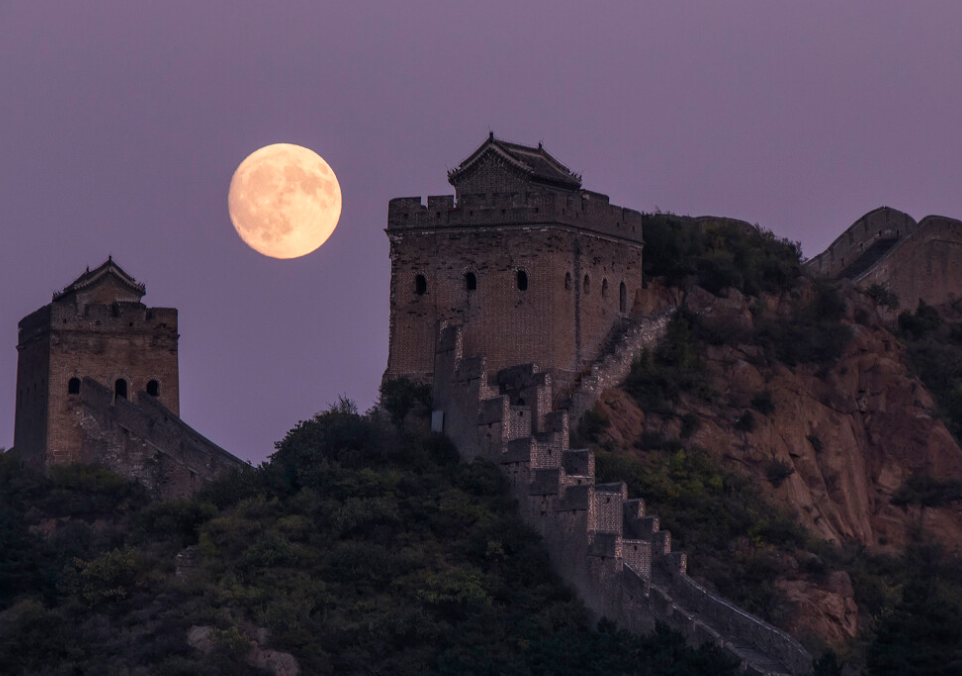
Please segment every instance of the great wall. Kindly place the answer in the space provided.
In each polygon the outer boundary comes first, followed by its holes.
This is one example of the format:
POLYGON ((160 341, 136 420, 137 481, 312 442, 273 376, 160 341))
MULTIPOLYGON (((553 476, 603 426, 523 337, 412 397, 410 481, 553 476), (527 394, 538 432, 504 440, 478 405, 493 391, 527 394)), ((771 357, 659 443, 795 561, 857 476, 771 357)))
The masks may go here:
POLYGON ((806 262, 805 269, 813 275, 853 280, 860 288, 867 289, 876 283, 899 297, 902 309, 914 310, 920 298, 930 305, 940 305, 962 298, 962 222, 942 216, 927 216, 917 223, 910 215, 888 207, 880 207, 864 215, 842 233, 825 251, 806 262))
MULTIPOLYGON (((433 422, 455 440, 465 461, 480 456, 501 466, 524 519, 542 535, 556 569, 598 616, 606 616, 633 631, 648 633, 659 620, 683 634, 692 645, 713 642, 737 659, 748 674, 808 674, 812 657, 794 638, 706 590, 687 575, 687 554, 672 550, 671 533, 660 529, 658 516, 646 513, 644 499, 628 499, 625 483, 595 484, 593 452, 589 449, 569 449, 569 410, 553 410, 551 376, 532 363, 489 373, 483 356, 464 356, 460 327, 443 328, 438 346, 434 378, 434 400, 440 406, 433 422)), ((637 317, 624 331, 611 353, 601 358, 570 396, 574 411, 592 405, 602 384, 620 380, 640 350, 653 347, 664 333, 667 314, 637 317)))
POLYGON ((661 621, 683 634, 692 645, 713 642, 738 659, 747 673, 802 675, 811 671, 812 657, 794 638, 703 588, 688 576, 686 553, 672 550, 671 533, 660 529, 659 517, 646 513, 644 499, 629 499, 625 483, 596 484, 592 450, 569 448, 569 430, 607 388, 619 385, 642 350, 654 347, 664 333, 673 308, 645 308, 641 266, 643 238, 640 212, 611 205, 605 195, 581 189, 581 179, 542 149, 505 142, 492 136, 448 175, 457 195, 393 199, 387 214, 392 266, 389 358, 385 379, 404 377, 433 384, 433 428, 451 437, 465 460, 480 456, 501 466, 524 519, 542 535, 557 570, 598 617, 605 616, 636 632, 650 632, 661 621))
MULTIPOLYGON (((504 142, 491 136, 448 176, 457 195, 392 199, 387 214, 392 266, 389 358, 385 379, 404 377, 433 384, 433 428, 450 436, 466 460, 481 456, 501 466, 523 518, 541 534, 557 570, 597 616, 606 616, 635 632, 650 632, 661 621, 683 634, 691 644, 714 643, 739 660, 747 673, 768 676, 809 674, 813 659, 797 640, 710 592, 688 576, 686 553, 673 550, 671 537, 640 498, 629 499, 625 483, 597 484, 593 451, 569 448, 569 430, 606 390, 622 383, 636 357, 662 339, 673 307, 646 307, 641 263, 644 244, 641 213, 610 204, 606 195, 581 189, 581 179, 542 149, 504 142)), ((26 460, 45 467, 64 462, 99 462, 144 485, 157 497, 187 496, 207 480, 243 463, 197 433, 178 418, 177 310, 142 305, 145 289, 110 260, 89 271, 20 323, 16 448, 26 460)), ((932 215, 917 222, 906 214, 883 206, 858 219, 821 254, 804 263, 809 275, 851 280, 863 290, 878 284, 899 297, 903 308, 912 309, 920 299, 934 305, 962 299, 962 222, 932 215)))

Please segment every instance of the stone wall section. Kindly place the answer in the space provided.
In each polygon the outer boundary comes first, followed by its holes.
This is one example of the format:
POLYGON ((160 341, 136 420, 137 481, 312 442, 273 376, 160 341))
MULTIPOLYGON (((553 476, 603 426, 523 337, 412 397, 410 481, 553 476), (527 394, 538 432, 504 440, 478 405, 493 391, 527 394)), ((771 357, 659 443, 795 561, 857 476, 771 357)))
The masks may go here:
POLYGON ((26 458, 47 463, 75 462, 81 460, 83 436, 73 413, 81 405, 79 394, 69 392, 69 382, 90 377, 110 386, 123 378, 129 396, 146 389, 150 380, 158 383, 158 401, 175 414, 179 411, 178 326, 176 308, 148 308, 140 302, 116 302, 100 305, 83 305, 69 298, 50 304, 26 317, 19 325, 18 400, 15 446, 26 458))
POLYGON ((570 397, 563 403, 573 421, 579 421, 586 411, 591 409, 603 391, 621 385, 630 372, 632 364, 645 349, 653 349, 664 335, 674 309, 665 309, 639 320, 635 318, 630 319, 610 350, 600 355, 599 359, 590 365, 590 369, 575 382, 570 397))
POLYGON ((606 196, 586 191, 544 191, 532 193, 460 194, 457 205, 452 195, 428 197, 426 206, 419 198, 399 198, 390 202, 387 233, 391 244, 391 301, 389 355, 386 379, 401 376, 430 382, 440 328, 461 325, 465 354, 484 354, 492 373, 517 364, 535 362, 552 375, 557 388, 569 383, 596 358, 610 329, 629 313, 633 299, 642 286, 641 216, 638 212, 610 205, 606 196))
POLYGON ((867 213, 848 228, 822 253, 805 262, 805 269, 816 276, 837 277, 881 240, 897 241, 906 238, 916 230, 919 225, 909 215, 889 207, 880 207, 867 213))
POLYGON ((178 314, 174 308, 149 308, 139 301, 147 291, 110 258, 101 267, 87 271, 62 291, 55 293, 51 303, 30 314, 19 322, 17 400, 14 448, 25 460, 40 467, 79 462, 105 465, 122 476, 142 483, 155 497, 184 497, 224 471, 245 464, 191 429, 179 419, 178 314))
MULTIPOLYGON (((595 614, 609 617, 631 631, 650 633, 656 621, 664 621, 695 645, 713 641, 741 661, 750 674, 808 674, 812 659, 795 639, 703 589, 688 577, 686 554, 672 551, 670 532, 661 530, 657 516, 646 514, 644 500, 628 500, 625 483, 595 484, 594 457, 589 449, 568 449, 569 410, 549 410, 545 403, 553 391, 552 376, 531 363, 494 373, 487 370, 485 357, 464 356, 461 326, 450 326, 442 330, 434 370, 434 399, 442 414, 443 430, 454 440, 466 460, 481 456, 501 466, 524 519, 542 535, 558 573, 572 586, 595 614), (526 430, 515 419, 531 421, 526 430)), ((621 343, 646 344, 662 331, 668 316, 656 318, 646 332, 640 324, 627 332, 621 343)), ((627 348, 596 377, 612 379, 628 360, 627 348)))
POLYGON ((949 303, 962 298, 962 222, 941 216, 928 216, 920 221, 912 235, 899 241, 884 257, 854 280, 862 289, 876 284, 882 285, 899 295, 901 309, 914 311, 920 299, 931 305, 949 303))
POLYGON ((867 289, 876 283, 899 295, 901 310, 915 310, 920 299, 931 305, 950 303, 962 298, 962 221, 940 216, 927 216, 917 223, 908 215, 887 207, 882 207, 867 214, 850 227, 824 252, 806 262, 805 269, 809 272, 821 276, 852 279, 860 288, 867 289))
POLYGON ((243 467, 245 463, 211 442, 188 426, 155 398, 143 392, 136 393, 135 401, 115 398, 112 391, 90 378, 84 378, 78 405, 71 410, 71 417, 77 427, 83 431, 83 441, 78 460, 102 464, 125 478, 142 483, 154 497, 169 499, 189 496, 201 487, 204 482, 232 469, 243 467))

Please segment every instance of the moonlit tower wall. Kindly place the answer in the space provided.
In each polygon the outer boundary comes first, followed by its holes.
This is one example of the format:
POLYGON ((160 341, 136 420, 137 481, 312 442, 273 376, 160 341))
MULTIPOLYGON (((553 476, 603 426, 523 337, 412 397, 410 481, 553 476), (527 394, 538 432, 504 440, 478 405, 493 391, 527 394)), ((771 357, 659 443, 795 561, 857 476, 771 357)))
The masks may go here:
POLYGON ((457 194, 427 198, 426 206, 416 197, 390 201, 387 232, 391 246, 390 333, 389 358, 385 378, 404 376, 430 382, 433 376, 436 343, 441 326, 461 325, 464 355, 485 354, 489 372, 532 361, 552 375, 556 390, 570 382, 598 356, 607 337, 630 312, 637 291, 642 287, 642 229, 640 212, 610 205, 607 196, 581 189, 581 179, 541 148, 508 143, 491 136, 447 177, 457 194))
POLYGON ((19 324, 17 394, 14 448, 27 460, 44 465, 63 462, 92 461, 90 443, 85 444, 83 387, 87 377, 109 389, 114 399, 134 400, 141 391, 175 415, 179 414, 178 341, 177 310, 170 308, 147 308, 141 301, 146 289, 112 261, 108 261, 94 270, 89 270, 62 291, 54 294, 52 302, 24 318, 19 324))

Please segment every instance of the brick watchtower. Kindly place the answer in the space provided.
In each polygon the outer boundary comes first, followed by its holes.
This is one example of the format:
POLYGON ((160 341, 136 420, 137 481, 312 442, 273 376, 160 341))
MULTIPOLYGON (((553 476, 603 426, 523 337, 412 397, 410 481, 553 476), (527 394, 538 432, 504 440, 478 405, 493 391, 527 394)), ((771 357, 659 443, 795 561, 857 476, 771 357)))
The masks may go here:
POLYGON ((86 377, 109 389, 114 399, 133 399, 136 393, 144 392, 177 416, 179 412, 178 345, 177 309, 168 308, 148 308, 140 302, 146 289, 109 258, 103 265, 82 275, 62 291, 54 294, 52 302, 24 318, 19 324, 17 395, 14 448, 27 460, 45 465, 62 462, 91 461, 89 443, 85 449, 83 428, 84 404, 81 391, 86 377))
POLYGON ((504 142, 492 135, 448 176, 457 194, 428 198, 426 207, 418 197, 390 200, 387 231, 391 246, 390 335, 389 360, 385 378, 404 376, 431 381, 440 326, 462 326, 463 354, 485 354, 490 371, 532 362, 551 374, 556 388, 572 381, 600 352, 607 336, 630 311, 636 293, 642 286, 642 229, 640 212, 611 205, 607 196, 581 189, 581 179, 539 146, 533 147, 504 142))

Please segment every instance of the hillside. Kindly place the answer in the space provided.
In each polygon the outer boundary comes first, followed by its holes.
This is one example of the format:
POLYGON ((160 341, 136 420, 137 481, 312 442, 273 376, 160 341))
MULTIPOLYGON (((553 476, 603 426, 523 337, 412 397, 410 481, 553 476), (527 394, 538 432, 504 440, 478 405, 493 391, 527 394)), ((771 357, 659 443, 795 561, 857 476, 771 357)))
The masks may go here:
POLYGON ((879 617, 890 617, 923 567, 939 582, 931 593, 958 611, 957 552, 962 542, 962 514, 959 509, 962 452, 947 425, 958 432, 958 394, 962 376, 958 326, 928 307, 904 314, 897 325, 881 321, 892 313, 849 283, 816 282, 798 273, 798 246, 731 221, 656 215, 646 222, 648 288, 639 299, 639 311, 680 307, 659 347, 638 361, 622 387, 605 392, 595 409, 582 421, 581 435, 598 449, 599 477, 628 481, 630 494, 643 496, 689 553, 690 573, 733 601, 804 638, 812 646, 831 644, 858 663, 873 655, 870 643, 880 635, 879 617))
MULTIPOLYGON (((461 464, 449 441, 423 432, 424 421, 411 413, 402 433, 382 414, 359 415, 347 401, 290 431, 267 464, 217 482, 193 499, 148 504, 142 490, 103 469, 79 465, 57 468, 48 480, 25 472, 10 453, 0 457, 0 672, 21 675, 60 674, 370 674, 732 674, 734 668, 712 648, 693 651, 667 630, 642 639, 603 623, 594 628, 582 604, 560 584, 537 537, 517 517, 497 467, 485 463, 461 464)), ((402 389, 389 396, 388 408, 399 422, 423 392, 402 389)))

